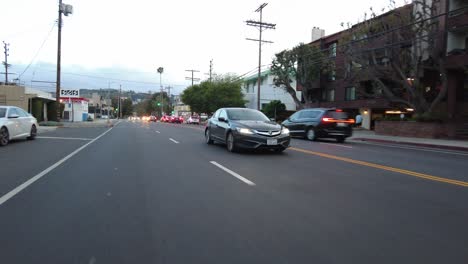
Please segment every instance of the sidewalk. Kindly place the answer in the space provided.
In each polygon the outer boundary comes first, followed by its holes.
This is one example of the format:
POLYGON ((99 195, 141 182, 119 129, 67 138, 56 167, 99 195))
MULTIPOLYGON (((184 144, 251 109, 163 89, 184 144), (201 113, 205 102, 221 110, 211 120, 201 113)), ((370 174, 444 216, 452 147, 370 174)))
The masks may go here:
POLYGON ((464 151, 468 151, 468 140, 457 140, 435 139, 423 138, 401 137, 396 136, 376 135, 374 131, 357 129, 353 131, 353 136, 349 138, 349 141, 361 142, 364 141, 372 142, 389 143, 417 146, 434 148, 454 150, 464 151))
MULTIPOLYGON (((113 125, 119 121, 119 119, 101 119, 97 119, 95 120, 90 122, 86 121, 82 122, 60 122, 64 125, 61 127, 68 128, 78 128, 97 127, 107 127, 113 125)), ((120 119, 120 120, 124 120, 122 119, 120 119)))

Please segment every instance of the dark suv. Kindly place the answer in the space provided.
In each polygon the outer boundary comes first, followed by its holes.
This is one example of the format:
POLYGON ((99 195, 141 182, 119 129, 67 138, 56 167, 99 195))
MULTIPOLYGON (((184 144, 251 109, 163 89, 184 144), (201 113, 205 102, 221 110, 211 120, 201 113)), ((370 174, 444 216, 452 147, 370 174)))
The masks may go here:
POLYGON ((304 137, 310 140, 314 140, 318 138, 335 138, 339 143, 344 142, 346 138, 352 136, 352 125, 354 124, 354 120, 349 118, 348 114, 339 109, 312 108, 301 110, 295 113, 282 123, 282 124, 290 130, 291 136, 299 136, 304 137))

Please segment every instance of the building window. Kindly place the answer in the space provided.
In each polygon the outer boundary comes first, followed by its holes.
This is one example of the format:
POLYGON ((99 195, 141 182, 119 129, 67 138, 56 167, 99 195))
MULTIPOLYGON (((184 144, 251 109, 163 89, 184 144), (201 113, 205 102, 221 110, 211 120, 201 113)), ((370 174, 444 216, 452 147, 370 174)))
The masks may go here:
POLYGON ((335 90, 333 89, 329 89, 331 90, 327 90, 326 96, 326 100, 330 102, 336 101, 335 100, 335 90))
POLYGON ((334 68, 330 70, 329 76, 329 80, 331 81, 335 81, 336 79, 336 71, 334 68))
POLYGON ((354 100, 356 100, 356 91, 355 87, 348 87, 347 86, 346 91, 345 99, 349 101, 354 100))
POLYGON ((332 43, 329 47, 330 58, 331 57, 336 57, 337 51, 337 43, 335 42, 336 43, 332 43))
POLYGON ((335 81, 336 79, 336 66, 334 62, 331 62, 328 69, 328 80, 331 81, 335 81))

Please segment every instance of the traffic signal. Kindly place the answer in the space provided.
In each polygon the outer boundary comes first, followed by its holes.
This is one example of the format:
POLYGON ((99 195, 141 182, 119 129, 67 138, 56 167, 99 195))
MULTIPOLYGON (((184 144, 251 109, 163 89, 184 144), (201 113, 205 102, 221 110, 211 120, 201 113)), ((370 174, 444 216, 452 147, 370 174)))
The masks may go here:
POLYGON ((160 106, 162 104, 159 102, 158 101, 157 106, 160 106))

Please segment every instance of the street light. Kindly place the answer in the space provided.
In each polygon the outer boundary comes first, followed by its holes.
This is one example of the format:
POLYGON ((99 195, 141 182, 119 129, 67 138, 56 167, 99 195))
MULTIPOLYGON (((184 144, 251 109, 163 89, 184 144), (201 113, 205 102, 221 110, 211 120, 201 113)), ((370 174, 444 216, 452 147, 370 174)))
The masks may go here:
POLYGON ((164 68, 163 67, 159 67, 157 70, 157 71, 160 75, 160 89, 161 105, 161 117, 164 115, 163 110, 164 112, 163 107, 163 95, 162 78, 162 74, 164 70, 164 68))

